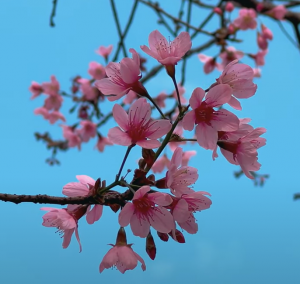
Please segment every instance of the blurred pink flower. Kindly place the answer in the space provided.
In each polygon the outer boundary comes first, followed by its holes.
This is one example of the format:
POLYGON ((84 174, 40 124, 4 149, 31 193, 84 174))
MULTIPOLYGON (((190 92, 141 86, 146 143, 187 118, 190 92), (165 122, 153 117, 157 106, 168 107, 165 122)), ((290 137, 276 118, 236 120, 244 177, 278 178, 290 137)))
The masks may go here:
POLYGON ((113 45, 110 45, 106 47, 104 46, 100 46, 96 51, 96 53, 103 57, 107 60, 108 57, 112 51, 113 47, 113 45))
POLYGON ((191 131, 194 129, 194 125, 196 124, 196 135, 199 145, 204 148, 214 150, 218 137, 218 131, 233 131, 238 129, 239 121, 237 117, 226 109, 214 110, 214 106, 217 108, 230 101, 232 90, 227 84, 215 85, 205 96, 204 90, 200 88, 196 88, 193 92, 189 102, 192 108, 192 110, 185 115, 183 119, 183 125, 184 129, 191 131))
POLYGON ((229 47, 225 48, 227 49, 219 55, 222 60, 222 70, 227 65, 234 60, 239 59, 241 59, 244 55, 245 54, 241 51, 236 50, 234 47, 229 46, 229 47))
POLYGON ((99 136, 98 139, 96 146, 97 149, 101 152, 103 152, 105 147, 106 146, 113 145, 113 144, 108 138, 101 136, 99 136))
POLYGON ((46 82, 42 83, 43 92, 51 96, 52 95, 58 95, 59 89, 60 89, 60 85, 55 76, 53 74, 50 79, 51 79, 51 82, 46 82))
POLYGON ((105 78, 105 76, 106 76, 104 67, 100 64, 96 62, 90 62, 88 72, 93 78, 94 79, 99 80, 105 78))
POLYGON ((168 96, 165 92, 161 92, 155 99, 156 102, 159 107, 162 108, 166 107, 165 101, 168 96))
POLYGON ((94 122, 87 120, 85 120, 80 122, 81 128, 77 130, 77 134, 80 136, 82 141, 84 142, 88 142, 90 138, 92 138, 96 136, 97 132, 97 124, 93 123, 94 122))
POLYGON ((222 15, 223 13, 223 12, 220 7, 214 7, 213 10, 213 12, 219 15, 222 15))
POLYGON ((85 99, 91 101, 95 101, 98 97, 98 91, 95 87, 91 85, 91 81, 88 79, 82 78, 77 79, 77 81, 80 85, 80 90, 82 93, 85 99))
POLYGON ((140 72, 140 59, 138 53, 134 49, 130 49, 133 58, 123 58, 120 63, 110 62, 105 68, 106 74, 108 78, 101 79, 95 82, 95 86, 105 95, 115 95, 113 96, 108 96, 108 101, 114 101, 120 98, 132 90, 142 96, 148 94, 146 90, 143 85, 139 81, 142 76, 140 72))
POLYGON ((125 111, 120 105, 116 104, 113 108, 113 114, 114 118, 120 127, 115 127, 110 129, 108 133, 108 137, 112 143, 125 146, 136 144, 142 147, 147 149, 151 149, 159 147, 160 143, 157 139, 165 135, 171 128, 171 124, 169 120, 151 120, 151 107, 149 103, 144 98, 140 98, 133 103, 129 110, 128 115, 125 111))
POLYGON ((237 27, 242 30, 253 29, 255 29, 257 25, 256 18, 256 13, 254 9, 250 8, 251 9, 243 8, 239 10, 239 17, 233 21, 233 24, 237 27))
POLYGON ((181 165, 183 166, 187 166, 190 159, 192 157, 196 155, 197 151, 193 150, 189 151, 187 151, 183 152, 182 159, 182 161, 181 165))
POLYGON ((58 93, 55 95, 51 95, 46 99, 44 103, 44 107, 48 110, 52 110, 53 109, 57 111, 59 110, 62 104, 63 100, 63 99, 58 93))
POLYGON ((211 73, 216 67, 218 70, 222 70, 224 68, 220 65, 222 64, 217 63, 215 58, 213 57, 207 56, 203 54, 198 54, 198 57, 200 61, 204 63, 204 73, 208 74, 211 73))
POLYGON ((146 45, 139 46, 143 51, 149 55, 154 58, 163 65, 176 65, 178 61, 180 61, 185 54, 191 49, 192 44, 190 36, 187 32, 182 32, 171 42, 167 41, 167 40, 158 30, 154 30, 154 31, 150 33, 148 41, 150 49, 146 45))
POLYGON ((29 90, 32 94, 31 99, 33 99, 37 97, 42 93, 43 93, 43 89, 41 85, 38 83, 34 81, 32 81, 31 86, 30 84, 29 90))
POLYGON ((160 173, 166 168, 168 168, 170 161, 166 155, 165 154, 163 155, 155 161, 156 162, 152 165, 151 169, 153 172, 154 173, 160 173))
POLYGON ((73 128, 65 125, 61 125, 61 126, 63 129, 63 136, 68 142, 68 147, 77 147, 80 151, 81 147, 81 144, 82 142, 80 137, 77 132, 75 132, 73 128))
POLYGON ((225 9, 225 11, 230 12, 232 12, 234 10, 234 6, 232 2, 226 2, 225 9))
POLYGON ((54 124, 57 120, 62 120, 64 122, 66 121, 65 118, 60 112, 56 111, 49 112, 45 107, 39 107, 41 108, 37 108, 34 110, 34 114, 39 115, 39 114, 43 116, 44 118, 50 122, 50 124, 54 124))
POLYGON ((283 5, 280 5, 276 6, 270 10, 265 13, 266 14, 278 20, 284 20, 285 14, 286 16, 287 11, 286 7, 283 5))

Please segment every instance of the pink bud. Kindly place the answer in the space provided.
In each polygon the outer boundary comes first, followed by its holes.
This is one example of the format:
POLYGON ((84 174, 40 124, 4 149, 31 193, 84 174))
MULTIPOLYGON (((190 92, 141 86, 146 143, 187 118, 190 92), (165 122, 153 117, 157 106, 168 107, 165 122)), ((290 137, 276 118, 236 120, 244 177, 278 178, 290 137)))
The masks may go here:
POLYGON ((234 6, 231 2, 227 2, 225 6, 225 10, 229 12, 232 12, 234 10, 234 6))
POLYGON ((213 10, 213 12, 219 15, 222 15, 223 14, 222 10, 218 7, 215 7, 213 10))
POLYGON ((257 12, 261 12, 264 8, 264 5, 262 3, 258 3, 256 7, 257 12))

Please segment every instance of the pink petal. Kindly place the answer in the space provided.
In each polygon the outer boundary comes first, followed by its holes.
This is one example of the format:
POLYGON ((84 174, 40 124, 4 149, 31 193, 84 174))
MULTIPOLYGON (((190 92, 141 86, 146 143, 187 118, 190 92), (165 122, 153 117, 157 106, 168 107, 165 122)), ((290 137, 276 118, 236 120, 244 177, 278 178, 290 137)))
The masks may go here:
POLYGON ((190 36, 188 32, 181 32, 174 40, 171 45, 171 48, 174 53, 175 56, 182 58, 191 48, 192 44, 190 36))
POLYGON ((228 132, 237 130, 239 127, 239 120, 237 116, 225 109, 221 109, 221 110, 215 112, 211 121, 210 122, 213 128, 219 131, 228 131, 228 132))
POLYGON ((194 89, 194 90, 191 97, 189 101, 190 105, 193 108, 191 109, 195 109, 199 107, 200 106, 203 99, 205 95, 205 91, 202 89, 198 87, 199 88, 194 89))
POLYGON ((130 108, 128 113, 129 119, 129 121, 134 123, 134 125, 140 125, 141 120, 142 121, 147 122, 150 120, 151 114, 151 107, 149 103, 148 104, 145 98, 138 98, 140 99, 136 100, 130 108))
MULTIPOLYGON (((119 262, 116 264, 122 264, 123 268, 125 269, 124 272, 127 270, 131 270, 135 268, 137 265, 137 259, 132 249, 126 246, 121 246, 118 248, 118 252, 119 262)), ((122 272, 119 268, 118 269, 122 272)))
POLYGON ((78 229, 76 226, 75 231, 75 235, 77 240, 79 244, 80 250, 79 252, 83 251, 82 250, 82 248, 79 236, 78 229))
POLYGON ((148 199, 152 201, 156 204, 163 206, 167 206, 171 204, 173 201, 173 200, 169 194, 162 193, 160 192, 155 192, 157 193, 152 193, 148 194, 148 199))
POLYGON ((206 97, 205 101, 209 106, 214 107, 219 107, 224 104, 228 102, 230 100, 232 92, 232 90, 230 86, 225 84, 219 84, 210 89, 207 94, 206 97))
POLYGON ((118 220, 121 227, 126 227, 130 222, 134 212, 135 208, 133 204, 129 202, 125 204, 125 205, 119 214, 118 220))
POLYGON ((197 224, 195 219, 192 213, 191 213, 188 220, 185 222, 178 222, 178 224, 181 228, 185 230, 189 233, 192 234, 196 234, 198 230, 198 224, 197 224))
POLYGON ((137 65, 135 61, 129 58, 124 58, 121 60, 120 67, 120 71, 121 77, 125 83, 129 84, 133 84, 134 82, 138 81, 140 73, 139 65, 137 65))
POLYGON ((62 193, 67 196, 71 197, 80 196, 84 196, 88 195, 89 191, 89 190, 86 185, 76 182, 72 182, 67 184, 63 187, 62 193))
POLYGON ((157 148, 162 144, 159 141, 155 140, 141 140, 136 143, 136 144, 143 148, 148 149, 153 149, 157 148))
POLYGON ((154 58, 159 59, 163 59, 169 56, 168 48, 169 44, 165 37, 157 30, 151 32, 148 39, 150 50, 156 53, 156 57, 155 55, 154 58))
POLYGON ((117 104, 115 104, 113 108, 113 116, 115 120, 121 128, 125 131, 127 131, 129 129, 128 122, 128 115, 123 108, 123 107, 117 104))
POLYGON ((153 121, 153 122, 150 127, 149 127, 147 132, 152 133, 149 135, 147 135, 148 138, 153 139, 157 139, 163 136, 168 133, 172 126, 171 122, 168 120, 160 119, 162 120, 157 120, 153 121))
POLYGON ((145 194, 146 194, 151 190, 150 186, 143 186, 137 190, 134 195, 133 200, 139 199, 145 196, 145 194))
POLYGON ((231 96, 230 100, 227 102, 230 106, 237 110, 242 110, 241 104, 240 103, 235 97, 231 96))
POLYGON ((218 139, 218 135, 217 130, 216 130, 212 127, 206 124, 202 123, 196 126, 196 134, 197 140, 200 146, 206 149, 209 149, 214 150, 215 147, 218 139))
POLYGON ((64 230, 63 240, 63 244, 62 245, 64 249, 68 247, 71 241, 71 238, 73 233, 75 229, 75 228, 71 229, 68 229, 64 230))
MULTIPOLYGON (((109 79, 107 78, 103 78, 105 79, 98 80, 95 82, 95 86, 105 95, 115 94, 116 95, 125 95, 130 89, 130 87, 119 85, 116 84, 109 79)), ((117 99, 117 96, 113 96, 115 97, 108 97, 111 98, 114 100, 118 99, 120 96, 117 99)))
POLYGON ((182 121, 182 125, 185 130, 192 131, 194 128, 196 118, 195 113, 195 111, 193 110, 191 111, 186 114, 185 115, 182 121))
POLYGON ((173 154, 170 164, 170 168, 171 167, 175 166, 173 167, 177 168, 181 165, 182 159, 183 151, 181 147, 177 147, 173 154))
POLYGON ((146 266, 144 260, 139 256, 141 255, 139 255, 133 251, 133 252, 138 260, 140 261, 142 265, 141 266, 142 270, 145 271, 146 270, 146 266))
POLYGON ((149 235, 150 228, 150 224, 148 220, 143 216, 139 216, 135 214, 134 214, 131 219, 130 223, 131 229, 134 235, 143 238, 147 237, 148 233, 149 235))
POLYGON ((190 212, 188 210, 188 204, 184 199, 180 199, 173 210, 173 214, 172 212, 175 221, 180 222, 185 222, 189 218, 190 212))
POLYGON ((115 128, 111 128, 108 133, 108 137, 109 139, 112 143, 124 146, 128 146, 131 145, 131 139, 128 135, 128 134, 123 132, 119 127, 113 127, 115 128))
POLYGON ((77 181, 78 179, 80 183, 85 184, 89 184, 93 186, 94 186, 95 182, 96 181, 92 178, 86 175, 76 175, 77 181))
POLYGON ((174 224, 173 217, 169 211, 163 207, 159 206, 155 208, 157 209, 150 210, 152 211, 151 218, 149 218, 150 223, 153 228, 162 233, 168 233, 174 228, 174 224))
POLYGON ((103 210, 103 206, 101 205, 94 205, 93 209, 87 213, 86 218, 88 224, 92 224, 100 219, 102 215, 103 210))
POLYGON ((104 257, 101 263, 100 264, 99 269, 100 273, 105 269, 107 269, 111 267, 116 264, 118 260, 118 256, 117 252, 118 248, 116 246, 112 248, 111 248, 104 257))

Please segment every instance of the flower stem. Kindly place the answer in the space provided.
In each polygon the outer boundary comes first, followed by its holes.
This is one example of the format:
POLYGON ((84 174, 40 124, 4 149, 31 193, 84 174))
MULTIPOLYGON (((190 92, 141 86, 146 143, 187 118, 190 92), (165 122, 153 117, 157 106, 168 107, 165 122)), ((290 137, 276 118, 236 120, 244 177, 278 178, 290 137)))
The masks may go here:
POLYGON ((116 182, 119 181, 121 174, 122 171, 128 156, 131 150, 136 144, 132 144, 129 146, 128 147, 123 160, 121 166, 117 175, 116 176, 116 180, 115 180, 116 182))
POLYGON ((172 77, 172 78, 175 88, 177 94, 178 104, 179 111, 181 114, 181 109, 182 109, 180 97, 178 87, 177 85, 175 76, 172 77))

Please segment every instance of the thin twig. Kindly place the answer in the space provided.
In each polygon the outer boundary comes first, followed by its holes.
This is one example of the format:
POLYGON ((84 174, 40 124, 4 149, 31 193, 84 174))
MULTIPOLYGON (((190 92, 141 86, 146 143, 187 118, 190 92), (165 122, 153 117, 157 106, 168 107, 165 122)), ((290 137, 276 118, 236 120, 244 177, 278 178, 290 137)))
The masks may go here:
POLYGON ((52 11, 50 17, 50 25, 51 27, 55 27, 54 18, 56 14, 57 1, 59 0, 53 0, 53 4, 52 11))

